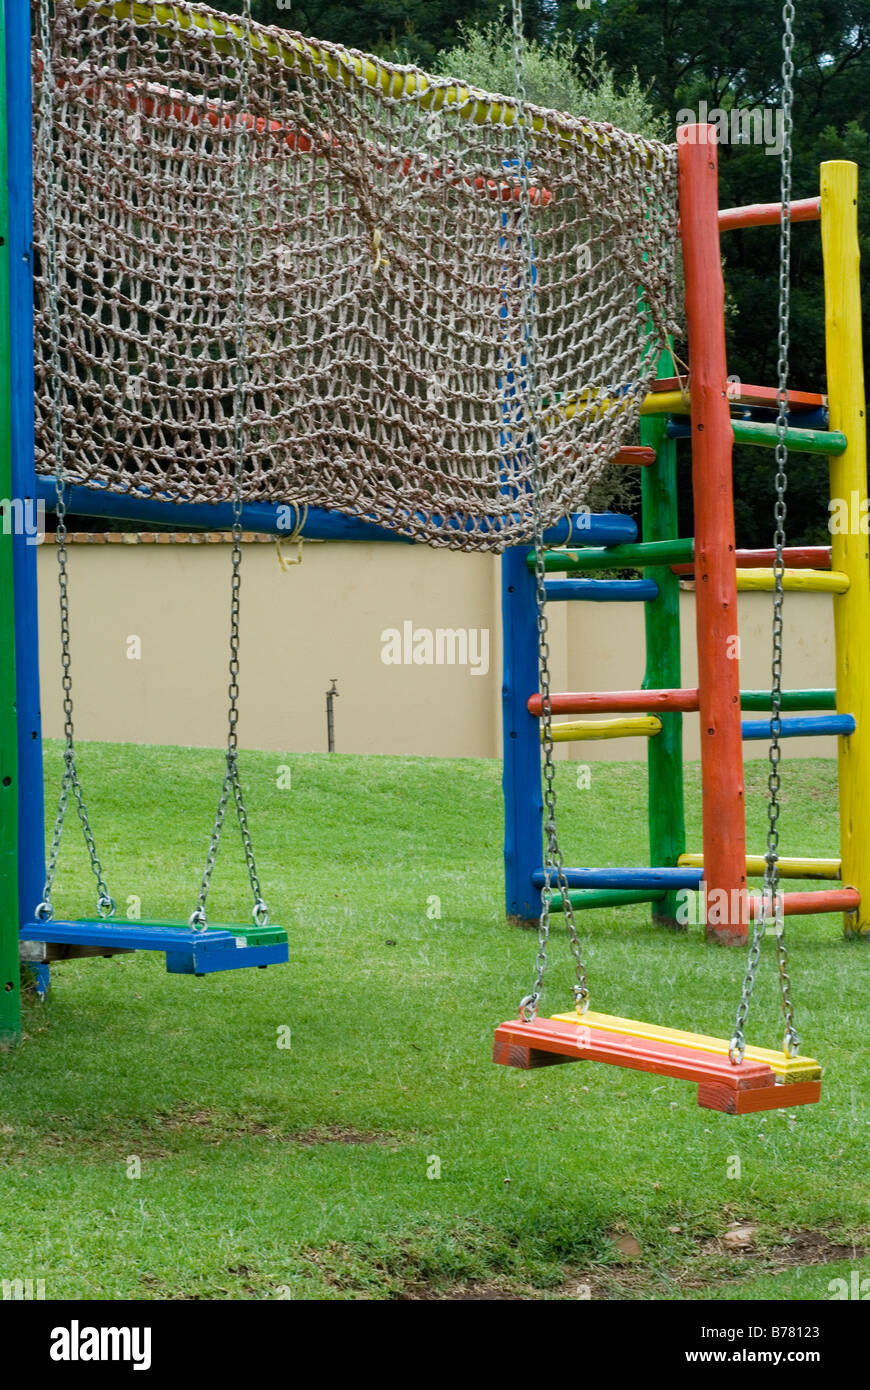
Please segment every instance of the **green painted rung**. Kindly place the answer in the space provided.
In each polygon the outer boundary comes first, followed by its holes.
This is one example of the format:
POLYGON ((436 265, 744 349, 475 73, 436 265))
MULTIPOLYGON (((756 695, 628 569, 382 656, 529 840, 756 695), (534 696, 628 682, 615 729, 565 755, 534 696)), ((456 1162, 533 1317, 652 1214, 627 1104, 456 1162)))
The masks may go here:
MULTIPOLYGON (((579 910, 585 910, 634 904, 658 902, 666 896, 665 892, 657 890, 605 889, 579 889, 569 891, 569 898, 572 908, 579 910)), ((555 892, 552 897, 551 911, 562 912, 562 893, 555 892)))
MULTIPOLYGON (((580 570, 613 569, 664 566, 693 562, 693 538, 681 538, 670 540, 632 543, 603 548, 556 550, 545 551, 544 560, 546 572, 568 572, 580 570)), ((532 572, 535 567, 534 552, 527 556, 527 565, 532 572)))
MULTIPOLYGON (((836 710, 836 691, 832 689, 784 690, 781 697, 781 708, 788 711, 801 710, 836 710)), ((766 711, 771 710, 771 692, 763 690, 740 690, 740 709, 766 711)))
MULTIPOLYGON (((837 431, 825 431, 791 427, 785 430, 784 442, 791 451, 826 456, 839 455, 846 451, 848 441, 845 435, 837 431)), ((774 448, 778 441, 777 428, 774 423, 733 420, 732 424, 735 442, 774 448)))

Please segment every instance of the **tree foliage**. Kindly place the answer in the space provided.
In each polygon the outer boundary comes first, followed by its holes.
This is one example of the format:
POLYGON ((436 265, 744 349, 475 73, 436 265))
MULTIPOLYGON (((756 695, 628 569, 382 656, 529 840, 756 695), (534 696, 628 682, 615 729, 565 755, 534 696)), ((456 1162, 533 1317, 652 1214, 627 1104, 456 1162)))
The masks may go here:
MULTIPOLYGON (((572 44, 577 58, 592 40, 620 80, 636 70, 672 131, 680 109, 697 110, 702 98, 712 108, 778 107, 781 93, 781 0, 738 0, 714 11, 700 0, 590 0, 589 9, 558 0, 554 16, 556 34, 572 44)), ((796 7, 793 197, 809 196, 819 190, 819 163, 833 159, 852 159, 859 165, 859 228, 865 265, 870 252, 870 0, 811 0, 796 7)), ((778 242, 776 231, 750 230, 729 234, 723 245, 730 312, 727 322, 729 370, 750 382, 775 384, 778 242)), ((825 379, 822 266, 818 225, 793 227, 791 382, 797 389, 824 390, 825 379)), ((756 145, 726 144, 720 149, 720 202, 723 206, 779 200, 779 159, 756 145)), ((736 450, 735 487, 739 540, 750 545, 769 544, 772 527, 772 458, 759 450, 736 450)), ((788 498, 788 538, 795 543, 826 540, 826 462, 802 456, 792 464, 788 498)), ((691 530, 687 487, 683 489, 683 529, 691 530)), ((870 329, 870 296, 865 297, 865 340, 870 329)))

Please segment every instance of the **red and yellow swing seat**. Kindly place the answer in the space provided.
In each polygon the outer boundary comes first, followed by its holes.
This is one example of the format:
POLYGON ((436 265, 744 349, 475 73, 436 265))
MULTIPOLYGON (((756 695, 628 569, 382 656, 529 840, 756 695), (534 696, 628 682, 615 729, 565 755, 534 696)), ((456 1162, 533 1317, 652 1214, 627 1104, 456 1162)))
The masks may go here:
POLYGON ((808 1057, 794 1057, 769 1049, 748 1047, 740 1064, 729 1061, 729 1041, 589 1011, 583 1016, 573 1012, 527 1021, 516 1019, 503 1023, 495 1030, 493 1060, 498 1064, 528 1069, 572 1061, 596 1061, 697 1083, 699 1106, 731 1114, 744 1114, 819 1102, 821 1090, 821 1066, 808 1057))

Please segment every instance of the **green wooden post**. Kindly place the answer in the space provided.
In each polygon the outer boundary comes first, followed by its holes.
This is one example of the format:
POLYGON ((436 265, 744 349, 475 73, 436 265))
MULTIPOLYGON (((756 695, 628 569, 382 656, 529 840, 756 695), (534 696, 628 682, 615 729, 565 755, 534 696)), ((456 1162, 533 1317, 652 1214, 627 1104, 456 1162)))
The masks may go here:
MULTIPOLYGON (((662 731, 648 741, 648 810, 650 861, 651 866, 674 866, 685 847, 682 730, 681 713, 661 713, 662 731)), ((679 580, 666 565, 643 568, 644 577, 653 579, 659 585, 659 598, 645 605, 646 665, 643 689, 679 688, 681 684, 679 605, 679 580)), ((678 536, 676 442, 668 437, 664 417, 641 417, 640 436, 642 444, 655 448, 656 464, 642 469, 642 536, 644 542, 669 541, 678 536)), ((671 891, 652 905, 653 923, 676 928, 677 894, 671 891)), ((663 352, 658 365, 658 376, 672 376, 675 372, 670 352, 663 352)))
POLYGON ((3 513, 0 528, 0 1045, 9 1046, 20 1040, 20 998, 18 876, 18 797, 15 647, 12 529, 16 510, 12 508, 9 280, 8 251, 8 178, 5 53, 5 10, 0 6, 0 504, 3 513))

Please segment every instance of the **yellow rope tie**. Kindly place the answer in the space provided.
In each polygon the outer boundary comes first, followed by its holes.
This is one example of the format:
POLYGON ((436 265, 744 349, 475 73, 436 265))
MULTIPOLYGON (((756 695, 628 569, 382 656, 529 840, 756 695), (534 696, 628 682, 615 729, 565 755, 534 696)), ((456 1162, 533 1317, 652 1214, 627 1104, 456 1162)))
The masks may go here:
POLYGON ((388 258, 384 257, 381 252, 381 228, 376 228, 372 234, 373 273, 376 274, 380 268, 389 266, 389 262, 388 258))
POLYGON ((303 505, 301 509, 296 505, 296 521, 292 532, 285 538, 276 536, 276 551, 280 567, 285 573, 291 568, 301 564, 303 560, 303 538, 302 534, 307 520, 308 510, 307 505, 303 505), (297 548, 295 559, 287 559, 282 550, 282 546, 295 544, 297 548))

